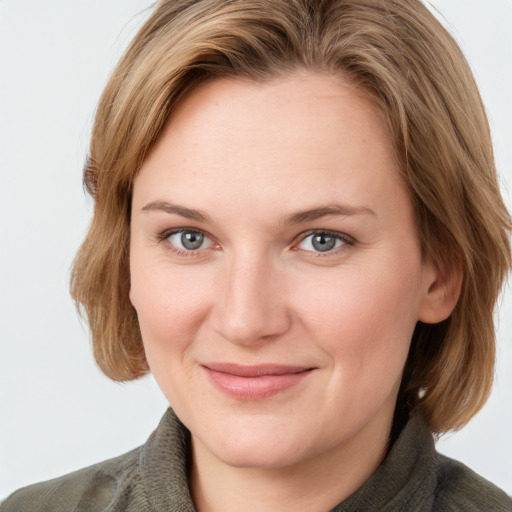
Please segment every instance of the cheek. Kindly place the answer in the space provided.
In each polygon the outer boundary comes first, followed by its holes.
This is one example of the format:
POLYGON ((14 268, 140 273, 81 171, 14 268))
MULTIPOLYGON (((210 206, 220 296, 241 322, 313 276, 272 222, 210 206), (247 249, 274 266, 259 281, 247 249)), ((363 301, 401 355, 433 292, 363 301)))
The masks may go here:
POLYGON ((303 320, 307 329, 330 358, 332 366, 338 369, 344 380, 349 378, 373 389, 378 379, 387 379, 391 383, 399 379, 406 359, 413 331, 417 321, 419 278, 416 264, 409 267, 382 262, 380 267, 351 267, 332 273, 329 280, 318 286, 305 289, 298 293, 303 320))
MULTIPOLYGON (((137 313, 147 360, 152 373, 167 399, 177 410, 186 411, 186 404, 181 403, 183 398, 181 388, 190 378, 192 354, 198 330, 204 321, 211 297, 211 290, 201 273, 196 270, 192 271, 193 266, 182 268, 177 271, 168 265, 159 264, 154 266, 132 267, 132 280, 131 299, 137 313)), ((197 391, 191 390, 192 395, 197 391)))
POLYGON ((152 351, 177 351, 184 350, 190 343, 208 311, 208 305, 211 299, 211 290, 207 278, 191 266, 187 268, 176 271, 167 265, 158 264, 154 265, 136 266, 137 259, 132 263, 131 288, 130 296, 137 313, 145 347, 149 357, 152 351))

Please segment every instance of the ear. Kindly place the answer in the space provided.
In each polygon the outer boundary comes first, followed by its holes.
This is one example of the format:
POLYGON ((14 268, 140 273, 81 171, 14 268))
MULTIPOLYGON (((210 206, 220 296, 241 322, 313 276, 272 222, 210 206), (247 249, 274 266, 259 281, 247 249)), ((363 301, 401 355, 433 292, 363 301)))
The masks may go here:
POLYGON ((423 295, 420 304, 418 315, 418 320, 430 324, 438 323, 448 318, 451 314, 456 305, 460 295, 462 284, 462 275, 463 277, 462 265, 458 262, 444 268, 439 267, 430 262, 425 262, 423 269, 423 277, 422 281, 423 295))
POLYGON ((135 310, 134 297, 133 289, 130 283, 129 294, 129 299, 132 306, 135 310))

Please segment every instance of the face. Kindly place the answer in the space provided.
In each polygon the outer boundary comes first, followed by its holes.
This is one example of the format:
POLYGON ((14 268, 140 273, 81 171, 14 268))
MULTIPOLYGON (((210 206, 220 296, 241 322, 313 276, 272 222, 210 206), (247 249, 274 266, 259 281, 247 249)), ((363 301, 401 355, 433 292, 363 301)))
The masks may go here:
POLYGON ((191 431, 193 444, 223 463, 239 467, 279 468, 349 452, 383 449, 389 431, 401 376, 415 324, 428 309, 429 294, 436 276, 422 261, 411 202, 401 182, 387 127, 372 104, 355 89, 330 77, 300 74, 262 84, 220 79, 202 86, 181 103, 146 160, 134 184, 130 252, 131 285, 130 298, 138 314, 146 355, 153 374, 177 415, 191 431))

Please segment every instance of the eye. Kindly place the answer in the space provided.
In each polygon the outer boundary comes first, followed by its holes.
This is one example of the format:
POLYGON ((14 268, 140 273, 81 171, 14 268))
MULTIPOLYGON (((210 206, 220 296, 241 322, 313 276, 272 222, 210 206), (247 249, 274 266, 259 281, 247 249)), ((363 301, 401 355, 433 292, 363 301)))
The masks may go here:
POLYGON ((312 252, 325 253, 338 249, 347 244, 352 245, 354 241, 347 235, 340 233, 325 231, 316 231, 305 236, 297 246, 298 249, 312 252))
POLYGON ((212 241, 200 231, 189 229, 180 229, 166 234, 165 238, 177 251, 195 251, 201 249, 206 249, 212 245, 212 241))

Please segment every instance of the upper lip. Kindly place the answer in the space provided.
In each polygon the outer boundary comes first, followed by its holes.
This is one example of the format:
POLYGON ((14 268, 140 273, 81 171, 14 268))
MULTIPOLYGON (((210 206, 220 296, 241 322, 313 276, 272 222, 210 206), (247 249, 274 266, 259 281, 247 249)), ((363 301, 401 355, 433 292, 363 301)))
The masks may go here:
POLYGON ((258 377, 265 376, 282 375, 299 373, 314 369, 309 366, 303 366, 276 364, 240 365, 242 364, 223 362, 209 362, 202 365, 208 369, 217 372, 243 377, 258 377))

